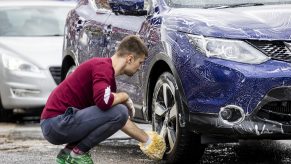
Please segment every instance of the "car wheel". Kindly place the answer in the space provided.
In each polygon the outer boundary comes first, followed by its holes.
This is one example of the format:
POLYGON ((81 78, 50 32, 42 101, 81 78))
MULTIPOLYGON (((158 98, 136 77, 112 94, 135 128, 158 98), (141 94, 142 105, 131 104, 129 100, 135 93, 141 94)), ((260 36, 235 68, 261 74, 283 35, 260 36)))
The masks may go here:
POLYGON ((65 78, 66 78, 72 73, 73 73, 76 68, 76 67, 77 66, 74 65, 70 66, 70 67, 67 72, 65 78))
POLYGON ((175 163, 185 161, 197 162, 200 159, 204 152, 205 146, 201 144, 200 140, 200 136, 193 133, 187 130, 186 126, 180 124, 186 121, 180 119, 185 119, 182 115, 182 101, 178 86, 174 77, 170 72, 166 72, 159 76, 157 81, 153 92, 152 103, 152 126, 153 130, 157 132, 164 137, 167 146, 164 158, 168 163, 175 163))
POLYGON ((1 97, 0 100, 0 121, 5 122, 10 122, 14 120, 13 114, 12 110, 5 110, 3 106, 2 107, 1 97))

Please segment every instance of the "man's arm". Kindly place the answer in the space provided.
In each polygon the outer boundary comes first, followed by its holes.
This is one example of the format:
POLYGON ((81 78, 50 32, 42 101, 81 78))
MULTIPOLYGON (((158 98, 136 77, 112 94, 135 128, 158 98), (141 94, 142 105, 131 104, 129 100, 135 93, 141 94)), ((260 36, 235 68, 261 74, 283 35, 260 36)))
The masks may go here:
MULTIPOLYGON (((125 125, 121 130, 128 135, 133 138, 140 142, 145 143, 147 141, 149 136, 141 129, 134 124, 130 119, 128 119, 125 125)), ((112 93, 114 96, 114 100, 112 106, 117 105, 115 104, 125 103, 129 98, 128 94, 124 92, 120 92, 118 93, 112 93)))
POLYGON ((147 141, 149 137, 148 134, 145 133, 144 130, 143 130, 138 127, 129 119, 128 119, 125 125, 121 130, 128 135, 133 138, 142 143, 148 142, 147 141))
POLYGON ((119 104, 124 103, 128 100, 129 97, 127 93, 123 92, 118 92, 120 93, 112 93, 114 96, 114 102, 113 100, 112 106, 119 104))

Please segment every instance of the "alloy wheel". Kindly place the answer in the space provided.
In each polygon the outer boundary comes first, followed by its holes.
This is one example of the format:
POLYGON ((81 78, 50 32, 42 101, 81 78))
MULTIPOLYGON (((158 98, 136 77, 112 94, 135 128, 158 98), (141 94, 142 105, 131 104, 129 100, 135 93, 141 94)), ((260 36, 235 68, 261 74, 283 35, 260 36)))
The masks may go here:
POLYGON ((158 132, 158 133, 164 137, 167 144, 167 148, 166 153, 172 151, 174 147, 176 141, 177 131, 177 104, 175 98, 175 89, 173 83, 170 81, 165 80, 167 81, 160 80, 156 85, 154 92, 153 101, 152 100, 153 118, 153 129, 158 132))

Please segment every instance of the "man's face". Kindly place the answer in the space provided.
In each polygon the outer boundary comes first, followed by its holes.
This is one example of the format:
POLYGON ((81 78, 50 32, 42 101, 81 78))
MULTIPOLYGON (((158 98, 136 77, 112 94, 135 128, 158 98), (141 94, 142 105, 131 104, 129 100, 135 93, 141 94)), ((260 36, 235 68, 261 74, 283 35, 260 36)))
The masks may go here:
POLYGON ((133 76, 136 72, 140 70, 142 65, 143 65, 145 59, 145 55, 141 55, 140 57, 136 58, 134 58, 134 56, 130 54, 131 55, 128 55, 127 59, 127 63, 125 71, 125 74, 128 76, 133 76))

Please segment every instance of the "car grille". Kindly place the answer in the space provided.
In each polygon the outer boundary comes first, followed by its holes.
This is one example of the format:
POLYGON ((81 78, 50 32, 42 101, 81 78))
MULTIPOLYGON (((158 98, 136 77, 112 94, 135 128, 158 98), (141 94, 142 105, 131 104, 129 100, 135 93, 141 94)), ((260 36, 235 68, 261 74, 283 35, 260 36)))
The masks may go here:
POLYGON ((273 101, 275 102, 270 102, 265 105, 258 111, 257 116, 261 118, 273 121, 279 122, 286 125, 291 125, 291 101, 273 101))
POLYGON ((288 44, 290 45, 290 43, 285 42, 281 41, 264 41, 252 40, 248 40, 247 42, 261 51, 265 54, 273 59, 278 60, 289 62, 291 62, 291 46, 287 46, 288 44))
POLYGON ((50 67, 49 69, 51 73, 54 80, 55 80, 56 84, 59 84, 61 81, 61 67, 50 67))

